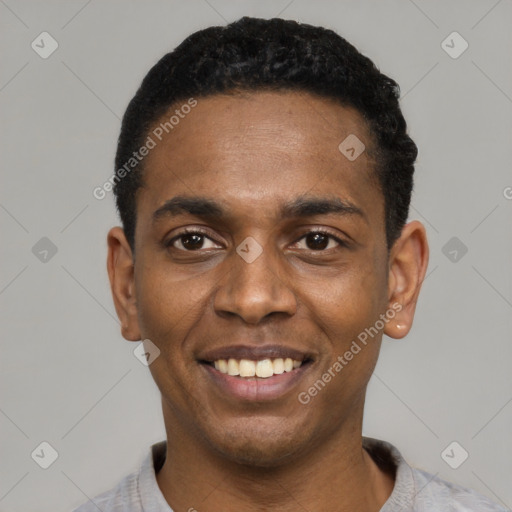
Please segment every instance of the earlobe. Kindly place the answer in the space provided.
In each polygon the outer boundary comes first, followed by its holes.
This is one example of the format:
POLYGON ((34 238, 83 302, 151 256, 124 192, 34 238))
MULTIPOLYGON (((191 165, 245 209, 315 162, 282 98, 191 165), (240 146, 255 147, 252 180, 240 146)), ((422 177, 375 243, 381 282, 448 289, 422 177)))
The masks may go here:
POLYGON ((420 289, 425 276, 429 257, 429 250, 425 227, 418 221, 413 221, 405 225, 400 237, 394 244, 390 254, 388 284, 388 308, 396 310, 396 314, 386 325, 384 333, 390 337, 397 339, 405 337, 411 329, 420 289))
POLYGON ((141 338, 138 322, 134 276, 134 268, 132 251, 122 228, 118 227, 114 227, 109 232, 107 238, 108 250, 107 263, 107 267, 114 304, 118 316, 121 324, 121 332, 123 337, 129 341, 139 341, 141 338))

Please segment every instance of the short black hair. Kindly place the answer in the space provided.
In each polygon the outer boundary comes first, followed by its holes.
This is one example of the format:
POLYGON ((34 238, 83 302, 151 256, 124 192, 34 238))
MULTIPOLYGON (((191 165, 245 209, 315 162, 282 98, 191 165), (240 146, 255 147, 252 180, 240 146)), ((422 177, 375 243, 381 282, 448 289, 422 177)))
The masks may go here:
MULTIPOLYGON (((197 31, 188 37, 173 51, 165 55, 151 68, 128 106, 123 118, 115 161, 117 172, 122 169, 144 143, 152 126, 176 103, 196 98, 237 91, 284 90, 302 91, 338 101, 357 110, 365 120, 377 148, 375 169, 377 180, 384 197, 386 240, 389 249, 399 236, 407 220, 413 184, 414 163, 418 149, 406 132, 407 127, 399 105, 400 88, 396 82, 379 71, 373 62, 343 38, 331 30, 290 20, 244 17, 226 26, 216 26, 197 31)), ((114 185, 117 207, 128 242, 133 251, 135 247, 136 205, 136 192, 141 187, 143 166, 139 164, 133 171, 120 174, 114 185)))

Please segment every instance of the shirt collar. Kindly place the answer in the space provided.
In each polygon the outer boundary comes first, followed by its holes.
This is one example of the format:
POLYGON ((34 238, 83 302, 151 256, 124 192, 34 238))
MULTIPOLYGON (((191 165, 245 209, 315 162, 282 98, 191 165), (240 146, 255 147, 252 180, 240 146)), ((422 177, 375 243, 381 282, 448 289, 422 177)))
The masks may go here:
POLYGON ((165 499, 158 485, 156 477, 156 473, 162 466, 166 456, 166 448, 167 442, 164 440, 151 446, 150 452, 142 463, 139 473, 138 484, 143 512, 173 512, 171 508, 165 499))
POLYGON ((394 469, 395 475, 395 482, 393 490, 390 496, 379 512, 414 512, 414 498, 419 491, 416 487, 413 471, 396 447, 387 442, 367 437, 363 437, 363 446, 381 469, 386 470, 394 469))

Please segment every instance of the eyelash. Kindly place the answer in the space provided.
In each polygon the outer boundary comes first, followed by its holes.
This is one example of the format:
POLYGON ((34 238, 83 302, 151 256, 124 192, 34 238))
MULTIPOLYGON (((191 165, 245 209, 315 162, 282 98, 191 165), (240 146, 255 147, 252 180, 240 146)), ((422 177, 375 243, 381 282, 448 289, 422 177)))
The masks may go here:
MULTIPOLYGON (((163 242, 166 248, 173 248, 183 252, 201 252, 201 249, 194 251, 187 251, 182 249, 178 249, 173 246, 174 242, 178 240, 182 237, 186 235, 195 234, 203 236, 208 239, 215 243, 218 243, 211 238, 207 232, 199 228, 184 228, 184 229, 167 242, 163 242)), ((332 234, 329 230, 323 229, 314 229, 309 231, 297 239, 295 243, 303 239, 308 235, 313 233, 317 233, 325 235, 332 239, 338 243, 340 247, 348 247, 348 243, 342 240, 336 236, 332 234)), ((318 251, 310 250, 310 252, 325 252, 328 250, 324 249, 318 251)))

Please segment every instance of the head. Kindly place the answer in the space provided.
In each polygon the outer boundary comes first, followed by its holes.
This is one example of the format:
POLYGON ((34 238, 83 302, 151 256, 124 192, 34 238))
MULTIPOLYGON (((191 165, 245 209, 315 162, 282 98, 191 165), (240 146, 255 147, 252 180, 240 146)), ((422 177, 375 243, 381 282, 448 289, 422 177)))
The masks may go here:
POLYGON ((162 394, 166 426, 195 438, 214 452, 233 461, 268 466, 294 459, 343 431, 354 431, 360 427, 366 387, 377 360, 383 333, 399 339, 409 332, 429 257, 424 227, 418 222, 407 223, 417 148, 408 135, 398 101, 399 87, 340 36, 329 30, 280 19, 265 20, 244 18, 225 27, 213 27, 195 33, 151 68, 124 115, 116 158, 117 179, 114 190, 123 227, 110 230, 108 267, 114 300, 126 340, 150 340, 161 352, 149 367, 162 394), (289 357, 303 364, 295 370, 255 382, 227 376, 214 368, 227 359, 274 360, 289 357))

